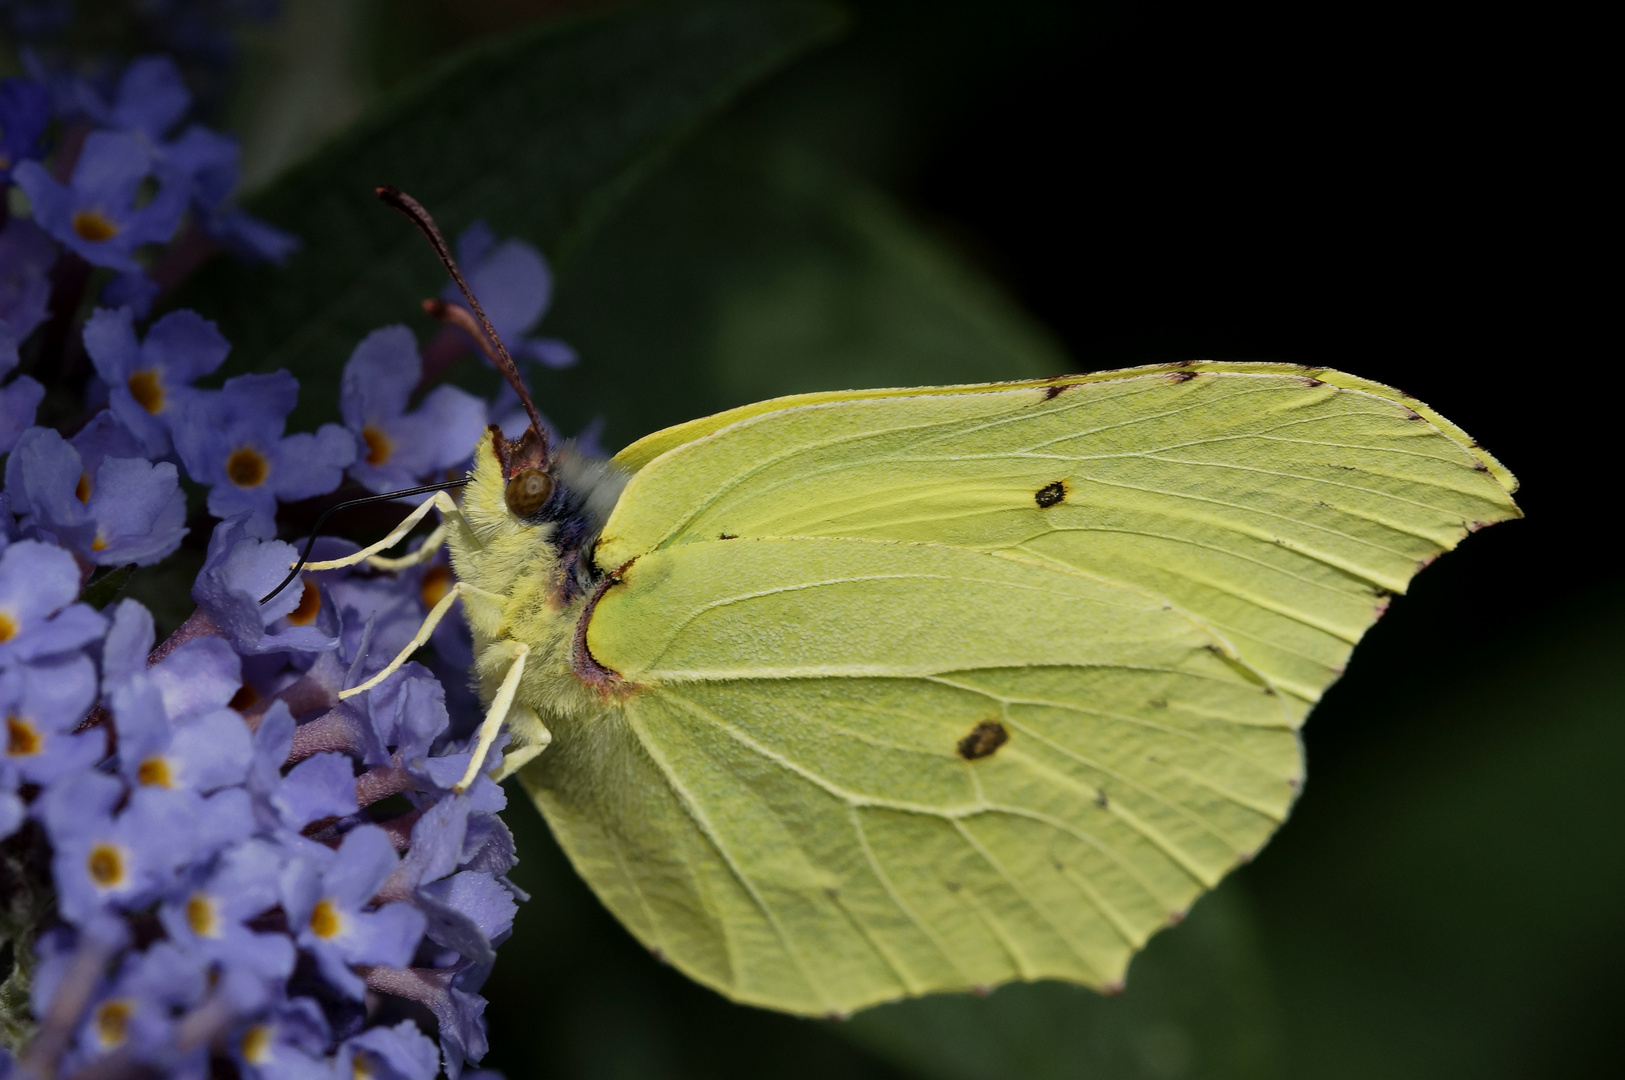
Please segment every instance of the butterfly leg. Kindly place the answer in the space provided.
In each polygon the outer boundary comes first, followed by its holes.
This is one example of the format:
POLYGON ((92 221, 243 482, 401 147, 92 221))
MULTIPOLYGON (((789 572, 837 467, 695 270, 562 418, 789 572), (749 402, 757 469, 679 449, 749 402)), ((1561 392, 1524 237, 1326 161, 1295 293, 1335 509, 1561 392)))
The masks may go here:
POLYGON ((463 792, 479 774, 490 747, 500 732, 514 701, 530 649, 528 645, 514 640, 499 644, 511 657, 510 665, 479 729, 477 742, 464 775, 453 788, 453 792, 463 792))
MULTIPOLYGON (((393 530, 379 541, 347 556, 331 560, 306 563, 305 570, 318 571, 338 569, 370 561, 381 569, 394 569, 399 567, 388 565, 402 561, 388 559, 374 560, 375 556, 399 542, 426 516, 431 508, 438 508, 448 524, 454 519, 466 530, 459 507, 445 491, 439 491, 416 508, 393 530)), ((444 539, 444 525, 435 531, 444 539)), ((405 559, 410 560, 414 556, 408 555, 405 559)), ((430 547, 426 541, 424 548, 430 547)), ((408 561, 402 565, 412 565, 408 561)))
POLYGON ((493 602, 500 606, 503 602, 501 597, 459 581, 441 599, 428 614, 414 637, 388 665, 362 684, 340 691, 337 698, 343 700, 371 689, 385 680, 396 671, 420 648, 427 642, 435 629, 456 601, 465 596, 473 596, 484 601, 493 602))
POLYGON ((435 556, 443 545, 448 531, 448 524, 442 521, 424 540, 419 548, 401 557, 372 556, 367 561, 368 567, 381 571, 394 572, 427 562, 435 556))
POLYGON ((500 766, 492 775, 494 780, 500 782, 518 771, 551 745, 552 735, 535 711, 522 704, 515 704, 510 710, 506 722, 509 731, 518 744, 510 743, 500 766))

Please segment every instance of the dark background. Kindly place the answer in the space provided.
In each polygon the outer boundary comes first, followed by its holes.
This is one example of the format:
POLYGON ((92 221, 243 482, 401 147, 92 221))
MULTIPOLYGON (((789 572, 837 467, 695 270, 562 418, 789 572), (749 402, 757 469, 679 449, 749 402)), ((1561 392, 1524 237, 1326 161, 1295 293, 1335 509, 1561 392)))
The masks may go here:
MULTIPOLYGON (((729 1005, 647 958, 574 880, 534 819, 510 812, 530 858, 519 879, 535 893, 491 983, 494 1061, 512 1075, 1544 1077, 1603 1071, 1618 1049, 1621 853, 1620 579, 1605 523, 1614 456, 1602 448, 1611 363, 1583 329, 1602 290, 1584 274, 1588 142, 1573 106, 1586 99, 1588 71, 1558 28, 1412 9, 910 2, 857 2, 849 35, 755 90, 651 179, 562 276, 552 329, 639 388, 622 399, 571 401, 569 376, 538 390, 566 428, 603 413, 611 447, 686 415, 787 389, 906 381, 885 369, 853 368, 800 342, 840 342, 865 300, 834 301, 781 332, 731 330, 715 294, 740 279, 851 256, 850 238, 791 195, 762 196, 786 153, 796 175, 838 176, 1037 322, 1025 364, 1079 370, 1191 358, 1279 360, 1333 366, 1398 386, 1446 412, 1520 475, 1526 519, 1474 537, 1423 575, 1369 637, 1305 730, 1311 783, 1278 839, 1131 968, 1128 993, 1110 1002, 1061 987, 1007 988, 986 1001, 943 999, 880 1009, 841 1025, 791 1020, 729 1005), (737 335, 782 346, 740 361, 715 359, 737 335)), ((423 34, 380 34, 374 76, 385 84, 437 47, 531 17, 516 4, 472 13, 420 4, 423 34)), ((956 378, 966 360, 949 345, 918 362, 956 378)))
MULTIPOLYGON (((1602 127, 1591 119, 1605 70, 1588 54, 1597 29, 1533 17, 1423 8, 856 0, 846 36, 759 84, 665 162, 580 248, 559 256, 557 303, 542 328, 578 346, 581 367, 537 380, 537 399, 566 432, 602 416, 609 449, 693 415, 792 390, 1005 378, 1193 358, 1277 360, 1334 367, 1404 388, 1460 424, 1520 476, 1526 518, 1475 536, 1421 575, 1372 632, 1305 728, 1310 783, 1278 838, 1133 963, 1126 993, 1112 1000, 1053 984, 884 1006, 842 1023, 800 1021, 731 1005, 650 959, 583 888, 524 805, 509 811, 525 859, 514 878, 532 892, 490 983, 493 1064, 518 1077, 1537 1077, 1612 1072, 1625 938, 1614 912, 1625 878, 1620 573, 1607 520, 1620 469, 1609 445, 1616 347, 1592 331, 1603 300, 1602 127)), ((269 175, 366 104, 468 43, 599 5, 462 0, 288 0, 283 27, 251 42, 245 96, 274 104, 318 85, 325 110, 292 119, 239 108, 249 175, 269 175)))

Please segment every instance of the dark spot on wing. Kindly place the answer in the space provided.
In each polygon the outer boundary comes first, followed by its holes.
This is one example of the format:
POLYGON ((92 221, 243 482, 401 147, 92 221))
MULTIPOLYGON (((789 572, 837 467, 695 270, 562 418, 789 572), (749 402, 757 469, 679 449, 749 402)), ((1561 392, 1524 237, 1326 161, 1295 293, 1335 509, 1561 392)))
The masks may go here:
POLYGON ((719 533, 718 540, 729 540, 738 538, 736 534, 719 533))
POLYGON ((1312 388, 1324 385, 1323 381, 1311 377, 1303 377, 1304 384, 1308 387, 1312 388))
POLYGON ((1040 508, 1047 509, 1064 501, 1066 494, 1066 490, 1062 481, 1055 481, 1038 490, 1034 497, 1037 504, 1040 508))
POLYGON ((1057 397, 1065 391, 1072 388, 1076 384, 1070 383, 1052 383, 1044 388, 1044 397, 1046 401, 1051 400, 1057 397))
POLYGON ((990 756, 1008 741, 1008 733, 1000 721, 981 721, 964 737, 957 743, 957 753, 966 760, 974 760, 990 756))
POLYGON ((1171 373, 1168 377, 1171 382, 1176 383, 1182 383, 1193 379, 1197 377, 1197 373, 1190 371, 1179 371, 1171 373))

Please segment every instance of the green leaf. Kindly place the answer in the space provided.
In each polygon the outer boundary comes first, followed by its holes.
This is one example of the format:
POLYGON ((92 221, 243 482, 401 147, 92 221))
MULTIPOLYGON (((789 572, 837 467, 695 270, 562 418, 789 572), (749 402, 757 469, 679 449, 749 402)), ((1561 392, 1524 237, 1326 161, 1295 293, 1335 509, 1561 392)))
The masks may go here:
POLYGON ((969 261, 914 223, 886 196, 800 148, 767 139, 735 125, 697 139, 659 180, 634 197, 572 267, 544 329, 576 346, 583 359, 577 368, 536 378, 533 389, 542 408, 568 433, 601 414, 606 420, 605 446, 614 447, 662 427, 763 398, 800 391, 1001 380, 1058 374, 1072 366, 1058 344, 969 261))
POLYGON ((135 564, 128 564, 108 570, 90 581, 83 590, 81 600, 99 610, 104 609, 121 595, 135 568, 135 564))
POLYGON ((374 186, 392 182, 424 202, 451 236, 479 217, 499 234, 526 238, 556 262, 566 262, 606 213, 682 137, 747 85, 840 28, 838 9, 810 2, 717 2, 622 11, 548 25, 533 32, 467 50, 374 107, 339 139, 246 204, 248 210, 301 236, 305 244, 284 269, 217 259, 175 301, 216 319, 235 348, 225 373, 289 368, 304 384, 293 425, 307 427, 332 417, 342 365, 355 344, 370 330, 417 315, 419 299, 439 293, 444 275, 414 230, 375 199, 374 186))
POLYGON ((1229 1077, 1259 1080, 1279 1074, 1279 1011, 1257 943, 1261 935, 1249 896, 1236 882, 1228 882, 1194 907, 1185 924, 1156 936, 1132 964, 1124 994, 1107 998, 1081 987, 1053 982, 1008 985, 984 999, 963 995, 938 995, 869 1009, 833 1029, 918 1076, 939 1080, 999 1080, 1008 1076, 1042 1080, 1078 1077, 1118 1078, 1229 1077))

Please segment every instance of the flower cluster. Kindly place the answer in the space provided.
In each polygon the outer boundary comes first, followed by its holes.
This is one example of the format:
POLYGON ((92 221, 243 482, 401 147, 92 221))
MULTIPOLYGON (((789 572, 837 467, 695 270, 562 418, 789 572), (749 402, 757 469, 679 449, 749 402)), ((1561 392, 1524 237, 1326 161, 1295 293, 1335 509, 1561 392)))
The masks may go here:
MULTIPOLYGON (((410 663, 371 692, 339 701, 338 692, 375 674, 405 645, 452 581, 444 554, 408 569, 312 571, 263 604, 294 563, 297 549, 281 538, 290 502, 414 486, 461 469, 484 428, 510 408, 444 385, 411 402, 430 372, 408 327, 380 328, 357 344, 344 372, 339 424, 288 434, 299 385, 288 371, 212 380, 231 351, 216 325, 188 309, 148 318, 173 252, 182 219, 240 254, 278 260, 295 241, 230 206, 236 144, 183 121, 191 101, 174 64, 154 56, 131 63, 109 91, 72 79, 12 79, 0 84, 0 197, 15 183, 33 216, 9 215, 0 231, 0 384, 0 717, 0 877, 9 907, 0 934, 32 1004, 25 1021, 1 1015, 0 1076, 131 1075, 430 1079, 443 1069, 453 1080, 486 1052, 481 987, 524 895, 505 878, 516 861, 500 788, 486 777, 458 792, 478 718, 466 677, 471 655, 466 630, 448 620, 437 629, 429 664, 410 663), (161 642, 150 611, 134 600, 111 601, 120 580, 207 539, 189 618, 161 642), (80 324, 55 328, 99 275, 102 303, 80 324), (49 382, 52 402, 78 398, 54 427, 34 423, 49 382), (55 351, 83 356, 95 377, 75 384, 55 351)), ((553 366, 575 359, 563 343, 525 337, 546 308, 551 279, 539 252, 475 225, 458 242, 524 355, 553 366)), ((321 540, 315 557, 328 560, 357 549, 345 540, 321 540)), ((427 351, 462 351, 443 334, 427 351)))

